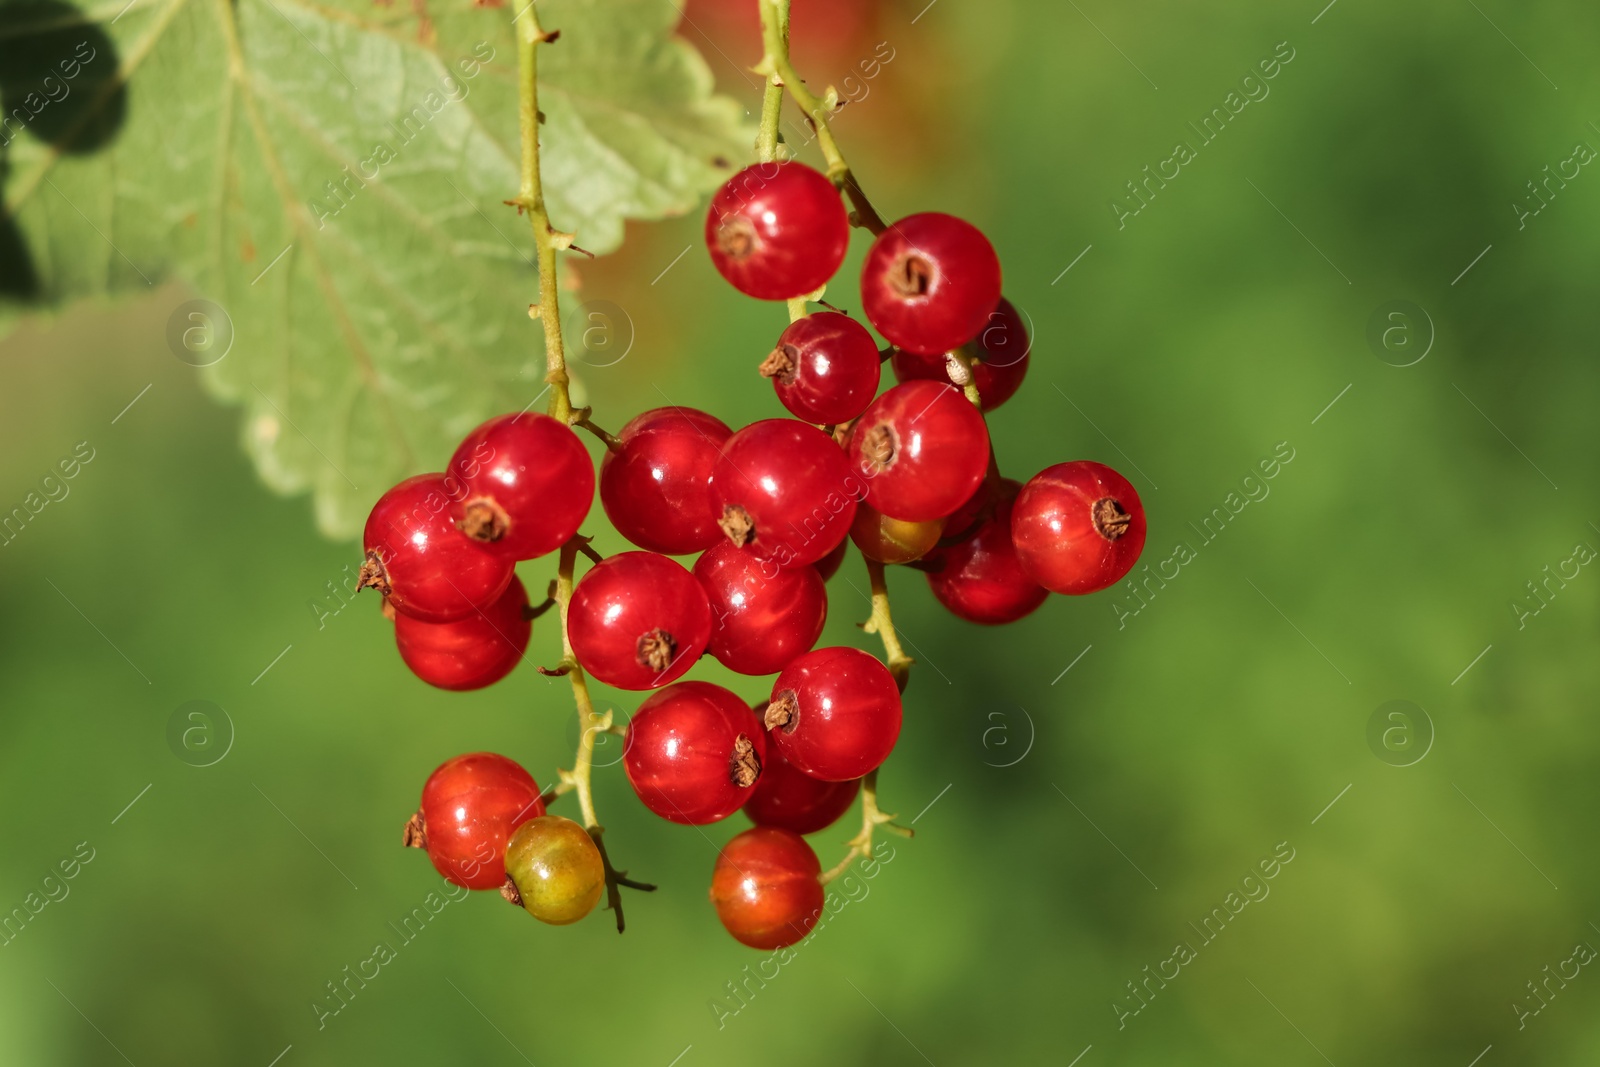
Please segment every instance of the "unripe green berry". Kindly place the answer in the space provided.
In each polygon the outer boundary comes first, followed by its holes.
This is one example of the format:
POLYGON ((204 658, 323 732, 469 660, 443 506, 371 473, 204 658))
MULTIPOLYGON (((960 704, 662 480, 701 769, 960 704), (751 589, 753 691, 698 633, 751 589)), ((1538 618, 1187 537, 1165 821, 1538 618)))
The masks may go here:
POLYGON ((601 854, 587 831, 576 822, 563 817, 543 815, 523 823, 513 834, 506 849, 505 866, 516 891, 517 901, 536 919, 554 925, 566 925, 582 919, 596 906, 605 889, 605 872, 601 854))

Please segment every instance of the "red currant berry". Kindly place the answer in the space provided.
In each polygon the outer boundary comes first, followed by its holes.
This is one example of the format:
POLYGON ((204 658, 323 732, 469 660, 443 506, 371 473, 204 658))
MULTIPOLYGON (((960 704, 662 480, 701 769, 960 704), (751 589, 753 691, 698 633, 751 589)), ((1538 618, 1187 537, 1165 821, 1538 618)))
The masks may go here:
POLYGON ((398 612, 426 622, 445 622, 470 616, 478 607, 491 604, 505 591, 513 575, 513 561, 485 550, 457 530, 451 521, 451 499, 445 475, 425 474, 406 479, 381 496, 370 514, 363 535, 366 560, 361 569, 360 586, 377 588, 398 612))
POLYGON ((405 844, 424 847, 438 872, 450 882, 471 889, 498 889, 506 880, 504 857, 508 840, 517 826, 545 813, 538 784, 520 765, 505 756, 484 752, 458 756, 440 765, 427 779, 422 794, 420 810, 406 826, 405 844))
POLYGON ((944 520, 936 519, 923 522, 910 522, 890 518, 879 512, 868 503, 862 502, 858 506, 849 536, 866 559, 888 564, 904 564, 921 558, 939 541, 944 525, 944 520))
POLYGON ((814 646, 821 633, 827 614, 826 584, 814 567, 777 568, 724 541, 703 552, 692 571, 706 591, 714 621, 708 649, 721 664, 742 675, 773 675, 814 646))
POLYGON ((848 244, 848 217, 837 191, 823 174, 795 161, 759 163, 741 171, 722 186, 712 199, 705 227, 705 238, 715 268, 738 290, 757 299, 784 300, 814 292, 829 280, 841 264, 848 244))
POLYGON ((838 572, 844 558, 849 542, 847 538, 841 540, 837 546, 824 557, 812 565, 825 583, 838 572))
POLYGON ((994 501, 1000 491, 1002 481, 994 455, 991 450, 989 467, 983 480, 968 499, 954 512, 946 518, 940 543, 946 545, 956 543, 975 533, 982 520, 991 512, 994 501))
POLYGON ((462 691, 483 688, 505 677, 516 665, 526 650, 531 631, 526 592, 520 580, 516 577, 491 607, 476 610, 471 616, 445 623, 426 623, 398 613, 395 620, 395 637, 402 660, 421 680, 442 689, 462 691))
POLYGON ((883 763, 894 747, 901 729, 902 709, 899 688, 882 662, 862 651, 851 647, 830 647, 815 650, 796 659, 779 675, 763 719, 771 739, 786 759, 803 773, 827 781, 844 781, 859 778, 883 763))
POLYGON ((560 816, 540 815, 517 828, 506 849, 504 865, 516 893, 507 895, 540 921, 554 925, 566 925, 582 919, 596 906, 604 890, 606 879, 603 859, 591 835, 578 823, 560 816))
MULTIPOLYGON (((1030 341, 1026 326, 1010 302, 1002 299, 982 331, 960 350, 968 357, 984 413, 997 408, 1016 393, 1026 375, 1030 354, 1030 341)), ((899 382, 923 379, 953 381, 947 355, 922 355, 895 348, 891 364, 899 382)))
POLYGON ((1146 516, 1134 487, 1113 469, 1089 460, 1056 464, 1034 476, 1021 489, 1012 511, 1011 530, 1017 556, 1024 570, 1049 591, 1066 594, 1088 594, 1107 587, 1121 579, 1136 563, 1146 540, 1146 516))
POLYGON ((714 516, 732 544, 746 547, 756 557, 787 568, 821 560, 846 537, 862 487, 861 479, 852 474, 844 454, 831 437, 816 428, 792 419, 761 420, 737 431, 728 440, 710 481, 714 516))
POLYGON ((696 826, 721 820, 740 808, 752 795, 768 754, 761 721, 744 701, 725 688, 702 681, 684 681, 670 686, 646 698, 629 723, 624 742, 624 766, 629 782, 645 806, 665 820, 696 826))
POLYGON ((1022 569, 1012 542, 1011 525, 1013 499, 1019 487, 1016 482, 1007 480, 990 517, 980 524, 975 534, 953 546, 936 549, 927 559, 929 584, 937 599, 954 614, 963 619, 980 624, 1002 624, 1018 620, 1040 607, 1049 593, 1022 569))
POLYGON ((794 321, 780 336, 774 350, 760 366, 760 374, 771 379, 779 402, 796 417, 807 422, 831 425, 846 422, 861 414, 876 395, 881 375, 881 357, 876 344, 864 326, 840 312, 820 312, 794 321))
POLYGON ((916 523, 943 518, 962 506, 982 482, 990 459, 989 437, 981 414, 953 384, 916 380, 890 389, 872 403, 856 424, 849 441, 850 462, 866 479, 866 502, 889 517, 916 523))
POLYGON ((495 417, 467 434, 450 461, 449 473, 463 483, 467 494, 455 504, 454 515, 462 531, 512 560, 533 559, 555 550, 575 534, 591 508, 595 485, 593 465, 585 448, 572 429, 548 415, 526 412, 495 417))
POLYGON ((672 407, 649 410, 627 422, 617 436, 618 447, 606 453, 601 467, 599 489, 603 508, 618 532, 635 545, 648 550, 673 555, 698 552, 717 542, 722 536, 712 516, 708 486, 712 470, 731 431, 727 425, 712 416, 692 408, 672 407))
POLYGON ((778 827, 799 834, 809 834, 823 829, 837 821, 851 806, 859 790, 860 781, 826 782, 806 775, 788 763, 776 746, 772 746, 753 795, 745 803, 744 812, 757 825, 778 827))
POLYGON ((779 828, 759 826, 735 836, 720 852, 714 869, 710 894, 722 924, 741 943, 760 950, 773 950, 792 945, 805 937, 821 914, 824 901, 820 862, 811 847, 798 835, 779 828))
POLYGON ((966 221, 946 214, 926 213, 909 216, 893 224, 875 239, 863 267, 861 282, 863 309, 869 321, 892 345, 916 353, 938 355, 971 341, 979 334, 1001 297, 1001 272, 998 257, 984 234, 966 221))
POLYGON ((704 589, 682 565, 663 555, 635 550, 612 556, 591 568, 575 586, 568 611, 568 629, 573 650, 580 664, 600 681, 626 690, 648 690, 666 685, 684 674, 705 651, 711 628, 711 614, 704 589))

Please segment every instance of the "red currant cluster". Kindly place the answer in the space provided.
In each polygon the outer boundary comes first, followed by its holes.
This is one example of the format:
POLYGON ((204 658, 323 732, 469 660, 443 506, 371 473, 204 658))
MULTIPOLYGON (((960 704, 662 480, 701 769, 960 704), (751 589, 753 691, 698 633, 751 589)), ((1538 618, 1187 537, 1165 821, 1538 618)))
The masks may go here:
MULTIPOLYGON (((639 548, 595 561, 573 586, 571 570, 595 488, 595 470, 571 426, 547 414, 498 416, 467 435, 443 473, 410 478, 382 496, 366 524, 364 582, 382 591, 403 660, 422 680, 447 689, 476 689, 504 677, 525 653, 535 613, 512 567, 566 545, 551 601, 559 605, 567 656, 561 669, 629 691, 650 691, 626 726, 623 762, 628 781, 647 809, 674 823, 708 825, 743 809, 756 825, 722 849, 711 893, 722 922, 739 941, 765 950, 794 943, 812 927, 823 899, 821 864, 802 836, 834 823, 894 748, 901 729, 904 664, 848 647, 816 647, 827 612, 826 584, 851 540, 869 562, 878 588, 884 563, 921 568, 940 602, 961 618, 988 624, 1016 621, 1054 592, 1082 595, 1112 585, 1132 567, 1145 541, 1145 517, 1134 487, 1110 468, 1085 461, 1053 465, 1022 485, 999 476, 984 416, 1018 390, 1029 361, 1028 329, 1001 293, 1000 263, 989 241, 971 224, 946 214, 917 214, 880 229, 860 281, 864 316, 892 346, 883 354, 865 326, 837 309, 803 314, 843 262, 851 224, 834 184, 818 171, 791 161, 756 164, 735 176, 714 196, 704 232, 715 267, 744 294, 789 302, 794 319, 759 368, 793 418, 759 420, 737 431, 701 410, 668 407, 639 414, 614 437, 577 415, 609 448, 599 471, 599 500, 618 533, 639 548), (737 674, 777 677, 755 708, 724 686, 681 677, 706 653, 737 674), (901 382, 878 395, 881 364, 887 357, 901 382), (670 557, 698 553, 692 571, 670 557)), ((445 762, 428 780, 406 843, 424 846, 443 876, 468 888, 499 889, 546 923, 574 922, 619 884, 643 888, 609 866, 583 781, 584 825, 544 813, 548 799, 525 769, 503 756, 476 753, 445 762)))

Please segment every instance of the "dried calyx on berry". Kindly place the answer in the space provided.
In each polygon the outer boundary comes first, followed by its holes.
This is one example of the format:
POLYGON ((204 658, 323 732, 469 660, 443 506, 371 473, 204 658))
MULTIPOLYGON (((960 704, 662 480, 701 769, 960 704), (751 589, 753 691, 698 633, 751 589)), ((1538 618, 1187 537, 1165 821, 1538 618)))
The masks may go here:
POLYGON ((749 543, 755 537, 755 526, 748 513, 744 508, 737 505, 725 505, 722 510, 722 516, 717 523, 732 544, 741 547, 749 543))
POLYGON ((464 502, 461 518, 456 521, 457 528, 473 540, 481 542, 497 542, 504 538, 509 528, 510 522, 504 510, 493 499, 481 497, 464 502))
POLYGON ((780 344, 763 360, 758 369, 760 374, 764 377, 772 379, 779 385, 791 385, 795 379, 795 371, 800 354, 797 348, 791 344, 780 344))
POLYGON ((781 729, 785 733, 793 733, 798 723, 799 706, 796 694, 793 689, 786 689, 774 694, 763 715, 763 724, 769 730, 781 729))

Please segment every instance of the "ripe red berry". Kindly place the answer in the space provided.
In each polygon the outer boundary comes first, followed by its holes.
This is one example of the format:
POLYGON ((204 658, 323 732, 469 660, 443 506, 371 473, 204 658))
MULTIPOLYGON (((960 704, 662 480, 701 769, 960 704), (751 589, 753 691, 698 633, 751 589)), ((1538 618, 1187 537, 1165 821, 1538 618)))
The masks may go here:
POLYGON ((838 572, 844 558, 849 541, 845 538, 841 540, 836 547, 820 560, 816 561, 812 566, 826 583, 831 578, 838 572))
POLYGON ((1121 579, 1136 563, 1146 539, 1146 516, 1134 487, 1113 469, 1091 461, 1075 461, 1051 466, 1030 479, 1021 489, 1012 511, 1011 532, 1017 555, 1024 570, 1045 589, 1064 594, 1087 594, 1107 587, 1121 579))
POLYGON ((909 522, 885 516, 865 501, 858 505, 849 536, 865 558, 888 564, 904 564, 921 558, 939 542, 944 525, 944 519, 936 519, 923 522, 909 522))
POLYGON ((605 888, 604 862, 591 835, 578 823, 560 816, 541 815, 519 826, 513 834, 505 852, 505 868, 516 890, 515 900, 539 921, 554 925, 566 925, 584 918, 597 904, 605 888))
POLYGON ((505 677, 516 665, 526 650, 531 631, 527 596, 520 579, 513 577, 510 585, 492 605, 464 618, 444 623, 426 623, 398 613, 395 619, 395 637, 402 660, 421 680, 442 689, 462 691, 485 687, 505 677))
POLYGON ((434 770, 424 785, 419 813, 407 825, 406 844, 424 846, 438 873, 453 883, 471 889, 498 889, 506 880, 504 857, 509 838, 518 825, 545 813, 539 787, 531 775, 512 759, 493 753, 482 752, 453 757, 434 770))
POLYGON ((743 700, 725 688, 702 681, 686 681, 669 686, 645 699, 629 723, 624 742, 624 769, 636 794, 650 811, 673 822, 696 825, 719 821, 740 808, 752 795, 768 754, 761 721, 743 700))
POLYGON ((632 551, 612 556, 591 568, 576 584, 568 610, 568 629, 573 650, 580 664, 598 680, 626 690, 656 689, 675 680, 688 670, 706 649, 711 629, 711 614, 704 589, 681 564, 656 552, 632 551))
POLYGON ((946 518, 940 544, 947 545, 956 543, 975 533, 982 520, 992 511, 992 505, 1002 486, 1002 479, 992 450, 989 465, 983 480, 963 504, 946 518))
MULTIPOLYGON (((1001 299, 982 331, 961 349, 968 357, 984 413, 997 408, 1017 392, 1026 374, 1030 357, 1030 340, 1026 325, 1009 301, 1001 299)), ((896 348, 892 357, 892 367, 899 382, 923 379, 953 382, 946 355, 923 355, 896 348)))
POLYGON ((827 647, 805 654, 789 665, 777 678, 763 721, 769 731, 769 738, 791 764, 807 775, 827 781, 844 781, 859 778, 884 762, 893 749, 901 729, 902 709, 898 686, 883 663, 863 651, 848 647, 827 647))
POLYGON ((464 484, 467 495, 456 501, 453 514, 463 532, 512 560, 532 559, 555 550, 577 532, 592 504, 595 485, 594 470, 585 447, 570 427, 547 415, 525 412, 493 417, 466 436, 452 457, 448 472, 464 484))
POLYGON ((848 243, 848 218, 838 192, 824 175, 800 162, 784 161, 753 164, 730 178, 712 198, 705 226, 705 238, 715 268, 738 290, 757 299, 784 300, 814 292, 829 280, 842 262, 848 243))
POLYGON ((757 825, 778 827, 799 834, 809 834, 823 829, 837 821, 851 806, 859 790, 859 780, 828 782, 810 777, 792 766, 775 746, 771 746, 760 778, 752 795, 744 805, 745 814, 757 825))
POLYGON ((456 529, 451 519, 451 488, 443 474, 423 474, 404 480, 380 497, 368 517, 363 536, 366 560, 361 569, 360 586, 376 588, 398 612, 426 622, 445 622, 469 616, 479 607, 492 604, 508 586, 513 574, 513 561, 485 550, 456 529))
POLYGON ((798 319, 782 332, 773 351, 760 366, 761 374, 771 379, 778 399, 789 412, 803 421, 830 425, 846 422, 862 413, 876 395, 881 375, 881 359, 878 347, 866 328, 842 313, 821 312, 798 319))
POLYGON ((816 428, 793 419, 771 419, 756 422, 734 433, 728 440, 710 481, 714 515, 729 540, 757 557, 783 567, 798 566, 822 559, 846 537, 863 481, 851 472, 845 455, 831 437, 816 428))
POLYGON ((1049 595, 1021 566, 1012 542, 1011 525, 1013 499, 1020 486, 1007 479, 990 517, 967 539, 952 546, 936 549, 927 557, 929 586, 939 601, 956 616, 979 624, 1000 624, 1015 621, 1037 609, 1049 595))
POLYGON ((861 291, 865 316, 892 345, 916 353, 939 355, 976 338, 1001 298, 1001 272, 998 257, 983 232, 962 219, 942 213, 922 213, 899 220, 875 238, 862 270, 861 291))
POLYGON ((914 522, 942 519, 959 508, 982 482, 991 457, 988 434, 982 416, 958 388, 946 383, 915 381, 893 387, 875 400, 852 429, 849 445, 850 463, 866 480, 866 501, 889 517, 914 522))
POLYGON ((724 540, 703 552, 692 570, 707 594, 714 622, 707 650, 721 663, 738 674, 767 675, 777 673, 800 655, 812 649, 822 631, 828 609, 825 583, 814 567, 776 568, 724 540))
POLYGON ((647 550, 674 555, 702 551, 723 537, 711 512, 708 483, 722 446, 732 432, 722 421, 694 408, 668 407, 646 411, 625 424, 617 436, 619 448, 607 452, 601 467, 599 489, 603 508, 618 532, 632 543, 647 550))
POLYGON ((713 873, 710 894, 722 924, 740 942, 755 949, 770 950, 786 947, 804 938, 820 916, 824 901, 820 863, 811 847, 798 835, 780 828, 759 826, 735 836, 720 852, 713 873))

